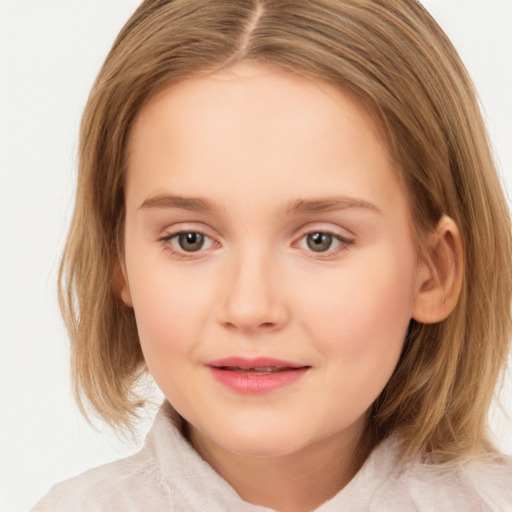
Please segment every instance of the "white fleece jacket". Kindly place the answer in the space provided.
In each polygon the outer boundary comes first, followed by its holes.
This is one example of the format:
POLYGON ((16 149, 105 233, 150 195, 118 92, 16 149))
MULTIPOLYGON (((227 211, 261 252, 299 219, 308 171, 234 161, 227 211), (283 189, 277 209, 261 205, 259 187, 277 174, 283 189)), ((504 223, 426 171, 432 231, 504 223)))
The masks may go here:
MULTIPOLYGON (((271 512, 268 508, 252 505, 242 500, 231 486, 198 455, 173 424, 168 415, 168 404, 164 404, 158 414, 143 449, 135 455, 88 471, 81 475, 54 486, 48 495, 37 504, 32 512, 261 512, 271 512)), ((512 458, 498 457, 470 460, 450 468, 433 467, 419 462, 402 465, 396 464, 399 446, 396 439, 389 439, 376 448, 350 483, 334 497, 317 508, 315 512, 480 512, 512 512, 512 458)))

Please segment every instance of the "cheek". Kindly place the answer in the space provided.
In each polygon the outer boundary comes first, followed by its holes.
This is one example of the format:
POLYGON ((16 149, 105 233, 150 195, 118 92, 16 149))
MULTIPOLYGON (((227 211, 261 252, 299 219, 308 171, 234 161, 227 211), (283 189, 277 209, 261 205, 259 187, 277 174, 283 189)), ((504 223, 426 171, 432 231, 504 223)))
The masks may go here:
POLYGON ((134 308, 141 347, 148 370, 166 397, 176 408, 186 410, 187 401, 184 397, 188 396, 182 389, 184 383, 190 382, 192 377, 188 372, 189 367, 188 363, 194 359, 195 342, 199 337, 197 330, 198 305, 192 303, 191 293, 182 293, 177 288, 177 283, 170 283, 166 286, 162 281, 151 283, 144 281, 149 286, 138 289, 135 295, 134 308), (181 402, 185 399, 185 405, 181 402))
POLYGON ((318 351, 322 354, 326 371, 324 376, 323 387, 336 397, 336 409, 345 411, 343 421, 354 420, 366 411, 380 394, 393 373, 401 353, 410 318, 412 278, 399 284, 400 267, 385 270, 380 264, 352 270, 342 279, 331 283, 325 294, 317 294, 316 315, 308 315, 304 311, 303 321, 309 321, 309 328, 318 351))
POLYGON ((141 345, 149 368, 166 360, 166 364, 175 360, 194 349, 194 344, 189 342, 199 339, 199 327, 203 322, 203 312, 207 315, 208 309, 205 304, 204 290, 200 289, 195 281, 187 280, 186 273, 172 272, 168 268, 163 271, 153 270, 148 266, 145 270, 132 276, 132 290, 133 304, 141 345))
POLYGON ((315 293, 309 293, 309 307, 305 308, 303 317, 308 319, 313 338, 322 346, 322 350, 329 359, 340 361, 361 371, 367 368, 369 373, 376 371, 389 372, 389 367, 394 368, 401 351, 404 339, 411 316, 415 284, 414 258, 397 258, 394 253, 381 255, 370 263, 344 268, 337 277, 326 281, 323 286, 315 289, 315 293))

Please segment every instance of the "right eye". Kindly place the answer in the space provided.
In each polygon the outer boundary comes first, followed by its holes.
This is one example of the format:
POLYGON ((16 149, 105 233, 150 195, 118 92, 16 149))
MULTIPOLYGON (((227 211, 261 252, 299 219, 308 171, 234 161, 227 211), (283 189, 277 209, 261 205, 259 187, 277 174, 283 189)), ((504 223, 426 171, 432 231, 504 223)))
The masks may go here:
POLYGON ((214 242, 210 237, 203 233, 195 231, 189 231, 176 233, 164 237, 160 240, 170 245, 172 251, 180 252, 193 253, 210 248, 214 242))

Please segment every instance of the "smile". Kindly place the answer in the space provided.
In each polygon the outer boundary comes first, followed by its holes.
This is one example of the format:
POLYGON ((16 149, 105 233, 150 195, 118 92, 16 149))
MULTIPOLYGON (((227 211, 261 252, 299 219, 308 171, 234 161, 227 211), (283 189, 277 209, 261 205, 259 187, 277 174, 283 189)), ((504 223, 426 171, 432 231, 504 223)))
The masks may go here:
POLYGON ((239 358, 229 358, 205 363, 215 380, 232 391, 243 394, 259 394, 271 392, 296 382, 302 378, 311 367, 306 365, 266 358, 251 359, 239 358))
POLYGON ((234 366, 222 366, 217 369, 228 371, 234 371, 249 374, 266 374, 279 372, 291 370, 295 368, 283 367, 265 367, 247 368, 247 369, 234 366))

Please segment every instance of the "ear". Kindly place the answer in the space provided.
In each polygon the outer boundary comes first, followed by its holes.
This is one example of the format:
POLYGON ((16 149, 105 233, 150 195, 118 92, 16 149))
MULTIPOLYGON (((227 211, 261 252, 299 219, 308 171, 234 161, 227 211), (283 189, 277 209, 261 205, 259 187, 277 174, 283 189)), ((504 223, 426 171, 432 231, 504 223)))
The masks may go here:
POLYGON ((463 275, 463 252, 461 235, 457 225, 450 217, 443 216, 434 231, 427 236, 426 245, 426 259, 420 263, 416 295, 413 306, 412 318, 421 323, 434 323, 442 321, 452 312, 456 305, 461 291, 463 275))
POLYGON ((113 274, 114 276, 114 280, 113 284, 115 293, 122 301, 128 308, 133 308, 133 304, 125 267, 122 262, 117 261, 115 265, 113 274))

